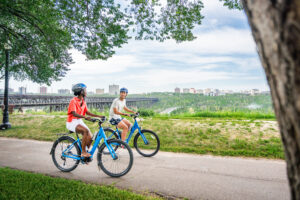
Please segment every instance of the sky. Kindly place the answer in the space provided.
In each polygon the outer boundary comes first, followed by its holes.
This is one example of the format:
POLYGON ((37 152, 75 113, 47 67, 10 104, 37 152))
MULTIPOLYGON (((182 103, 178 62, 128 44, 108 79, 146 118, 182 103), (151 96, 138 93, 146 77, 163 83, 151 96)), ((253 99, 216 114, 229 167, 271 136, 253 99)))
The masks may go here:
MULTIPOLYGON (((176 43, 175 41, 169 40, 162 43, 155 41, 141 41, 131 40, 121 48, 116 50, 116 54, 106 61, 100 60, 87 61, 84 55, 74 49, 70 50, 75 63, 69 66, 70 70, 64 78, 48 87, 48 92, 52 93, 56 93, 58 89, 71 89, 72 84, 81 82, 86 84, 89 91, 95 92, 95 88, 104 88, 106 94, 108 91, 108 85, 115 84, 128 88, 130 93, 167 92, 174 91, 174 87, 203 89, 207 88, 228 89, 237 91, 256 88, 264 91, 269 89, 261 63, 257 54, 256 48, 246 16, 243 11, 231 10, 223 6, 219 0, 203 0, 204 6, 202 13, 205 17, 200 25, 194 31, 197 38, 191 42, 176 43)), ((23 86, 27 87, 27 92, 37 92, 40 85, 29 81, 25 81, 19 82, 11 79, 10 83, 10 87, 17 91, 19 87, 23 86)), ((4 86, 4 81, 0 81, 0 85, 4 86)))

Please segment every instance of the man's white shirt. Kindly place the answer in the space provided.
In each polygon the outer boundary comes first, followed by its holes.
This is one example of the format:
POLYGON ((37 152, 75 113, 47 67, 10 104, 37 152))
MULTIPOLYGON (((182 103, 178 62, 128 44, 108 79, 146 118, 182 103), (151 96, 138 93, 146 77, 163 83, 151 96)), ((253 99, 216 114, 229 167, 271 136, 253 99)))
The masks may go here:
POLYGON ((114 99, 110 108, 109 115, 109 120, 113 118, 116 119, 120 119, 123 117, 119 116, 121 115, 115 114, 113 109, 116 108, 118 108, 116 109, 120 112, 122 112, 124 108, 126 105, 126 99, 120 100, 120 98, 115 98, 117 99, 114 99))

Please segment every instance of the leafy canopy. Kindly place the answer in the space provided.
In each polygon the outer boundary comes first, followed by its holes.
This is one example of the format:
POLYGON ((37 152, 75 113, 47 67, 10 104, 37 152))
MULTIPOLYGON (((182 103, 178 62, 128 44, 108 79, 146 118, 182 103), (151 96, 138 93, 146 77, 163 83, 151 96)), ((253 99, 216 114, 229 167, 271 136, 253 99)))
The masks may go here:
MULTIPOLYGON (((203 5, 202 0, 167 0, 163 1, 155 0, 120 0, 118 1, 110 0, 0 0, 0 73, 4 74, 4 63, 5 59, 4 48, 4 44, 9 41, 12 47, 11 54, 11 73, 15 78, 20 80, 29 79, 35 82, 51 84, 52 81, 58 80, 65 75, 68 70, 68 66, 73 62, 68 50, 73 47, 86 55, 87 59, 106 59, 110 57, 115 53, 114 48, 119 48, 132 37, 139 40, 146 39, 162 41, 169 39, 173 39, 178 42, 187 41, 191 41, 195 39, 192 30, 196 25, 200 25, 203 18, 201 12, 203 5)), ((238 0, 223 0, 225 6, 232 8, 239 8, 240 5, 238 0)))

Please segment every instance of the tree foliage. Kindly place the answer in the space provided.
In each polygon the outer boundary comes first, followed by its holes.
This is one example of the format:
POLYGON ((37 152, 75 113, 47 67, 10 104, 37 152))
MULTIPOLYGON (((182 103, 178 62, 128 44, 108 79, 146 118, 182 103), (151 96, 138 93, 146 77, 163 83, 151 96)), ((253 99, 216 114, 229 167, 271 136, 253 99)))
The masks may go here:
POLYGON ((87 59, 106 59, 112 56, 115 52, 115 48, 121 47, 125 43, 132 37, 136 39, 147 39, 163 41, 167 39, 174 39, 178 42, 195 40, 195 37, 192 32, 195 25, 200 25, 203 18, 200 12, 203 7, 202 1, 198 0, 191 1, 185 0, 167 0, 165 4, 157 0, 135 0, 127 1, 101 0, 45 0, 41 1, 31 0, 0 0, 0 68, 2 75, 4 70, 4 44, 9 40, 12 46, 11 55, 11 66, 10 70, 14 77, 22 80, 27 78, 35 82, 51 84, 52 81, 58 80, 65 75, 72 60, 68 50, 73 47, 86 55, 87 59))

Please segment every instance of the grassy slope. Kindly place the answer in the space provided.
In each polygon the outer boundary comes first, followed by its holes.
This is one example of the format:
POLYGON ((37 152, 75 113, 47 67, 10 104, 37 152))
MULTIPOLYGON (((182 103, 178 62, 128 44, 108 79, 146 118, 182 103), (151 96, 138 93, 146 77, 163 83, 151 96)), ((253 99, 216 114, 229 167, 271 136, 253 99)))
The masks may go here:
MULTIPOLYGON (((278 128, 275 121, 270 121, 235 119, 209 118, 185 119, 153 118, 146 118, 142 125, 143 128, 153 130, 159 135, 161 142, 161 150, 165 151, 220 155, 277 158, 284 159, 282 144, 278 132, 278 128)), ((0 132, 0 136, 24 138, 40 140, 53 141, 58 137, 54 133, 59 133, 66 132, 65 125, 66 116, 54 116, 48 115, 44 116, 12 115, 11 117, 12 129, 0 132)), ((86 122, 94 133, 97 129, 97 124, 86 122)), ((104 126, 108 126, 107 122, 104 126)))

